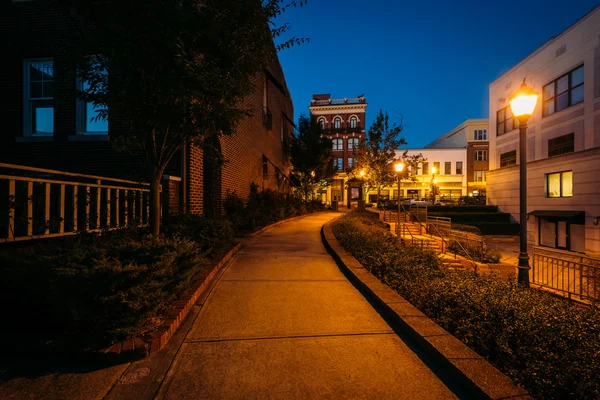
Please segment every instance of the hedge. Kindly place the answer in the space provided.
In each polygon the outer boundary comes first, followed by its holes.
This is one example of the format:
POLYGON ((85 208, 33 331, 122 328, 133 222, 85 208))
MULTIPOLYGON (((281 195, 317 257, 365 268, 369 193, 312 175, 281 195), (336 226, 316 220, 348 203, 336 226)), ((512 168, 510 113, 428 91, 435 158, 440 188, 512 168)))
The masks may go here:
POLYGON ((473 233, 478 235, 482 235, 482 233, 480 229, 474 226, 469 225, 465 225, 456 223, 452 223, 452 230, 468 232, 469 233, 473 233))
POLYGON ((498 206, 493 206, 471 205, 464 205, 460 206, 428 206, 428 212, 435 213, 457 212, 458 213, 494 213, 498 212, 498 206))
POLYGON ((441 266, 433 253, 399 245, 393 236, 377 221, 367 214, 354 212, 344 216, 333 224, 334 233, 343 246, 374 274, 441 326, 488 360, 517 383, 523 385, 535 398, 554 399, 572 398, 587 399, 600 398, 600 308, 584 308, 544 292, 519 286, 514 279, 508 280, 467 271, 450 272, 441 266))
POLYGON ((442 213, 436 212, 428 212, 428 216, 442 217, 451 218, 452 222, 460 223, 465 224, 465 223, 484 222, 510 222, 511 215, 508 213, 496 213, 466 212, 462 213, 454 212, 446 212, 442 213))
POLYGON ((483 222, 479 223, 472 223, 472 225, 478 228, 485 235, 518 235, 520 232, 520 224, 516 223, 504 222, 483 222))

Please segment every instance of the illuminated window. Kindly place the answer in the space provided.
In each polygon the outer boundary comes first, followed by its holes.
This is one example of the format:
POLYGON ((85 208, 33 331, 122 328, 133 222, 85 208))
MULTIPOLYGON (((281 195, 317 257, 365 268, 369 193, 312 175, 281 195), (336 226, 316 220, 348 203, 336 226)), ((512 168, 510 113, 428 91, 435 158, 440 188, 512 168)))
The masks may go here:
POLYGON ((546 175, 546 195, 550 198, 569 197, 573 197, 573 192, 572 171, 563 171, 565 172, 552 173, 546 175))

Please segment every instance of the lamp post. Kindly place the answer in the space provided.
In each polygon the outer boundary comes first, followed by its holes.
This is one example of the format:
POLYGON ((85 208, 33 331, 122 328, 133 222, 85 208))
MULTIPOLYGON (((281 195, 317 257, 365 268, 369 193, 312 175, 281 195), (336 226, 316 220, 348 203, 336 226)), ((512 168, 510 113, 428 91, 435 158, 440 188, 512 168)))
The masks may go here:
POLYGON ((432 204, 435 205, 436 192, 435 191, 435 185, 437 182, 437 180, 435 178, 435 174, 437 171, 438 170, 434 167, 433 166, 431 170, 432 174, 432 185, 433 199, 432 204))
POLYGON ((394 164, 394 166, 398 179, 398 224, 397 222, 398 230, 398 239, 401 243, 402 238, 401 237, 402 232, 400 228, 400 224, 401 204, 401 177, 405 164, 401 161, 399 161, 394 164))
POLYGON ((519 186, 520 202, 520 252, 518 258, 518 283, 525 287, 529 287, 529 257, 527 253, 527 172, 526 168, 527 156, 527 123, 535 108, 539 95, 531 88, 526 83, 524 79, 522 84, 518 90, 509 97, 510 106, 514 117, 519 121, 519 131, 520 139, 519 144, 520 182, 519 186))
POLYGON ((364 170, 360 170, 359 174, 361 178, 361 187, 360 189, 361 193, 359 203, 359 209, 365 211, 364 208, 364 204, 366 201, 366 193, 364 193, 364 178, 365 174, 366 174, 364 170))

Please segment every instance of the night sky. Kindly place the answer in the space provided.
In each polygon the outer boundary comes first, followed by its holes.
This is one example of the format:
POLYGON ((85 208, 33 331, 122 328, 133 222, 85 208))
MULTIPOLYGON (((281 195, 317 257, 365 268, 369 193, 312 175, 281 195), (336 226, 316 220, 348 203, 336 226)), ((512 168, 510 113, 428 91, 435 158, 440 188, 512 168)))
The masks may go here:
POLYGON ((392 119, 398 123, 402 115, 406 126, 404 133, 410 148, 421 147, 469 118, 488 117, 488 86, 492 81, 524 58, 552 37, 560 33, 598 5, 597 1, 587 0, 553 1, 474 1, 310 0, 306 7, 289 9, 281 18, 293 26, 287 37, 310 37, 311 43, 281 51, 279 55, 294 103, 296 120, 301 113, 307 113, 312 93, 331 93, 332 98, 355 97, 364 93, 368 101, 367 126, 380 108, 388 111, 392 119))

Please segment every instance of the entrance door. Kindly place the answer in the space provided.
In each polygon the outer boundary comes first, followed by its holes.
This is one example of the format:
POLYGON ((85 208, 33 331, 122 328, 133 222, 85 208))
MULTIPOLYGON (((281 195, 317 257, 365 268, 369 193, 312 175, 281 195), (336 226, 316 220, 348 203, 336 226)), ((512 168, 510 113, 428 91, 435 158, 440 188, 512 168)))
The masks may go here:
POLYGON ((556 234, 557 239, 556 246, 557 248, 562 249, 567 249, 567 239, 568 235, 567 226, 567 222, 565 221, 557 221, 556 234))
POLYGON ((340 202, 343 200, 342 197, 342 191, 332 191, 332 200, 340 202))

